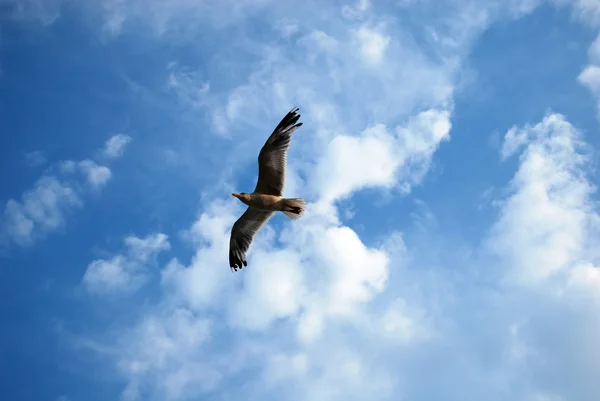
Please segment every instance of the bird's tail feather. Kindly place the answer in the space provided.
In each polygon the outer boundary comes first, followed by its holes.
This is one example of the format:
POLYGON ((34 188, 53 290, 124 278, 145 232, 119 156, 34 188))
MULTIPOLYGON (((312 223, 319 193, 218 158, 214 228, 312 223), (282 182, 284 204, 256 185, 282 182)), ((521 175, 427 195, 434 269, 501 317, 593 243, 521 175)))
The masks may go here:
POLYGON ((306 201, 301 198, 284 198, 283 201, 283 206, 282 211, 285 215, 293 220, 296 220, 300 218, 304 212, 306 207, 306 201))

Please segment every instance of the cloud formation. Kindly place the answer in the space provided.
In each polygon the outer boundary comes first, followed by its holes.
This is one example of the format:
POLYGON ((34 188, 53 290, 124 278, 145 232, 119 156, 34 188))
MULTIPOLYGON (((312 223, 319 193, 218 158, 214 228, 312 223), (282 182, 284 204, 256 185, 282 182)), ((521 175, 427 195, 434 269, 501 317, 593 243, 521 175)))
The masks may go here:
POLYGON ((130 136, 122 134, 118 134, 113 136, 106 141, 103 153, 106 157, 111 158, 115 158, 119 157, 123 155, 126 147, 132 140, 130 136))
POLYGON ((417 184, 427 172, 432 158, 440 143, 448 139, 451 126, 449 112, 431 109, 420 113, 408 121, 405 125, 396 127, 394 134, 390 134, 385 126, 381 124, 367 128, 359 137, 353 136, 338 135, 331 140, 319 164, 315 179, 319 182, 319 191, 326 200, 331 201, 345 197, 361 189, 371 187, 390 187, 401 180, 404 190, 409 191, 411 185, 417 184))
MULTIPOLYGON (((79 161, 65 160, 51 165, 34 184, 32 188, 25 191, 21 196, 20 200, 10 199, 6 202, 3 218, 0 222, 0 245, 7 248, 12 244, 23 246, 30 246, 37 240, 42 239, 51 233, 63 228, 67 218, 73 210, 83 207, 83 197, 88 189, 98 191, 105 187, 112 176, 111 170, 106 166, 101 165, 89 159, 79 161)), ((34 157, 39 162, 39 154, 34 157)), ((112 137, 107 143, 107 150, 112 137)), ((119 149, 121 155, 124 149, 119 149)))
POLYGON ((30 190, 23 193, 20 201, 11 199, 6 203, 2 225, 2 236, 4 241, 12 241, 21 246, 30 245, 36 237, 55 230, 65 223, 65 215, 71 208, 81 206, 82 202, 74 189, 52 176, 46 176, 39 179, 30 190))
POLYGON ((154 262, 156 255, 170 249, 168 238, 164 233, 158 233, 142 238, 131 236, 125 238, 126 250, 109 259, 98 259, 91 262, 88 266, 83 277, 82 281, 87 290, 96 294, 130 293, 140 289, 147 279, 147 264, 154 262))

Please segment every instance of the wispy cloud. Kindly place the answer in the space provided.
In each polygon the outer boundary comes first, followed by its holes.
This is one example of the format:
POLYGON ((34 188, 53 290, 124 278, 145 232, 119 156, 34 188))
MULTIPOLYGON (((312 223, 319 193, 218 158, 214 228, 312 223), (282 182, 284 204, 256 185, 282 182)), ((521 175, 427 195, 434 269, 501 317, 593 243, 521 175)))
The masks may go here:
POLYGON ((130 136, 122 134, 118 134, 113 136, 106 141, 103 153, 106 157, 111 158, 115 158, 119 157, 123 155, 126 147, 133 140, 130 136))
POLYGON ((54 176, 44 176, 37 181, 31 189, 23 193, 20 201, 10 199, 5 207, 1 233, 4 241, 13 241, 17 244, 23 246, 32 244, 36 237, 42 236, 59 228, 63 225, 67 214, 72 208, 81 206, 82 202, 79 197, 78 191, 65 182, 62 182, 54 176))
POLYGON ((488 245, 501 263, 499 272, 509 285, 510 295, 520 302, 532 302, 526 309, 512 312, 512 322, 522 321, 510 335, 519 342, 511 346, 518 356, 513 362, 513 367, 527 376, 523 379, 532 382, 537 389, 552 389, 543 392, 547 397, 561 399, 575 398, 591 400, 598 386, 586 380, 600 371, 595 359, 598 353, 580 345, 578 335, 569 335, 567 327, 578 327, 584 337, 600 327, 600 320, 596 318, 588 319, 600 309, 600 299, 591 293, 598 290, 598 282, 595 278, 598 268, 594 266, 598 254, 595 250, 600 242, 597 211, 591 197, 596 189, 588 177, 591 170, 588 145, 584 142, 581 133, 560 114, 548 114, 542 121, 534 125, 511 129, 505 137, 505 145, 513 142, 515 137, 528 138, 521 144, 520 165, 510 184, 511 194, 503 202, 499 218, 490 231, 488 245), (585 374, 581 387, 570 384, 573 375, 585 374), (561 337, 561 342, 551 345, 544 334, 554 330, 554 338, 561 337), (551 361, 552 367, 545 375, 540 359, 551 361), (570 321, 561 329, 554 329, 551 321, 570 321), (570 315, 575 310, 579 311, 577 317, 570 315), (578 362, 571 359, 576 354, 578 362))
POLYGON ((527 146, 521 157, 521 165, 512 182, 514 193, 502 206, 503 216, 494 227, 493 249, 505 258, 512 258, 511 273, 517 280, 527 282, 545 280, 566 268, 570 268, 581 253, 585 240, 586 221, 593 212, 591 196, 595 189, 583 173, 589 162, 580 134, 562 115, 549 114, 539 123, 533 126, 515 127, 506 134, 502 154, 508 156, 518 151, 520 147, 527 146))
POLYGON ((67 218, 74 210, 83 206, 83 198, 88 188, 99 191, 107 184, 113 174, 107 166, 100 165, 89 159, 79 161, 67 160, 52 164, 35 183, 32 188, 27 190, 21 195, 20 200, 9 199, 5 205, 3 218, 0 222, 0 244, 5 247, 9 246, 13 243, 23 247, 31 245, 37 240, 42 239, 51 233, 63 228, 67 218))
POLYGON ((152 263, 158 253, 171 249, 166 234, 158 233, 142 238, 131 236, 125 238, 126 250, 108 260, 104 259, 93 260, 88 266, 82 280, 83 283, 90 293, 101 294, 128 293, 138 290, 145 282, 147 278, 147 264, 152 263))

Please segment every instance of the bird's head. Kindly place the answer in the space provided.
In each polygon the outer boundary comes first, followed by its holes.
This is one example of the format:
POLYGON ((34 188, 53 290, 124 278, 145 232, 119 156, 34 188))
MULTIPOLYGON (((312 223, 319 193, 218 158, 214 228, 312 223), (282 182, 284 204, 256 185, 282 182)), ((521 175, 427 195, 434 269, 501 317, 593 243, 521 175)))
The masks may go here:
POLYGON ((243 192, 241 193, 232 193, 232 197, 233 196, 237 198, 241 201, 245 203, 249 202, 251 200, 249 194, 243 192))

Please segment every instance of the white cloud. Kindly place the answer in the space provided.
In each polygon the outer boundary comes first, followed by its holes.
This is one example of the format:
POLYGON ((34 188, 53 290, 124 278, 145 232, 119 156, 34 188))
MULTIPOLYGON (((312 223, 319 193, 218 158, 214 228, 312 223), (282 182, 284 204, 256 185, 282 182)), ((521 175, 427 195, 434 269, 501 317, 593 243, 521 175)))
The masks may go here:
POLYGON ((598 114, 598 118, 600 118, 600 66, 596 65, 587 65, 578 77, 578 82, 587 87, 595 98, 596 98, 598 114))
POLYGON ((512 259, 511 276, 520 281, 529 282, 543 280, 569 266, 579 253, 585 237, 584 224, 587 214, 592 207, 590 197, 594 189, 580 172, 589 160, 585 153, 581 153, 583 145, 576 129, 559 114, 549 114, 537 125, 511 129, 507 134, 502 151, 503 158, 509 156, 525 145, 526 149, 521 158, 521 165, 512 182, 514 193, 502 206, 503 216, 494 227, 493 247, 495 251, 512 259))
POLYGON ((83 281, 89 291, 96 293, 103 293, 113 291, 134 291, 140 288, 144 282, 145 277, 142 272, 138 272, 136 264, 130 265, 124 257, 117 256, 109 260, 95 260, 90 263, 87 268, 84 276, 83 281))
MULTIPOLYGON (((11 199, 6 203, 3 220, 0 229, 0 237, 5 244, 13 242, 21 246, 31 245, 35 240, 45 237, 48 233, 58 230, 64 225, 66 218, 72 210, 83 206, 82 196, 83 190, 78 182, 74 182, 60 175, 44 174, 34 185, 32 189, 25 191, 22 195, 20 201, 11 199)), ((78 163, 68 161, 61 164, 59 173, 71 173, 74 166, 79 166, 84 173, 88 182, 97 189, 105 185, 112 174, 107 167, 97 165, 94 161, 86 160, 78 163)))
POLYGON ((106 157, 111 158, 116 158, 122 156, 127 146, 132 140, 130 136, 122 134, 117 134, 108 139, 105 143, 103 152, 106 157))
POLYGON ((365 63, 375 65, 379 64, 381 62, 385 55, 386 50, 391 40, 389 36, 375 29, 370 28, 366 26, 361 26, 354 34, 359 46, 362 57, 365 63))
POLYGON ((60 228, 64 223, 67 212, 76 207, 80 207, 82 203, 76 190, 53 176, 44 176, 35 183, 33 187, 22 194, 21 201, 9 200, 6 205, 0 234, 4 241, 12 241, 21 246, 31 245, 34 240, 60 228))
POLYGON ((326 230, 323 237, 314 245, 325 265, 329 266, 331 278, 331 287, 326 295, 328 299, 325 311, 332 314, 341 315, 351 315, 357 309, 357 305, 370 301, 374 295, 383 290, 387 279, 387 270, 389 263, 388 257, 383 251, 369 248, 365 246, 357 234, 351 229, 347 227, 333 227, 326 230))
POLYGON ((238 217, 231 203, 226 204, 219 202, 213 202, 201 215, 189 231, 188 236, 192 238, 198 247, 189 267, 184 266, 178 260, 173 260, 162 272, 162 285, 173 300, 182 301, 197 310, 209 309, 217 303, 219 294, 223 294, 230 290, 231 280, 231 273, 225 269, 216 268, 225 260, 223 254, 227 256, 230 230, 232 225, 241 214, 241 210, 237 210, 238 217))
POLYGON ((594 95, 598 95, 600 92, 600 67, 595 65, 590 65, 585 68, 581 73, 578 78, 581 83, 587 86, 591 90, 594 95))
MULTIPOLYGON (((99 190, 105 186, 112 176, 112 172, 108 167, 100 165, 89 159, 79 161, 65 160, 51 164, 33 186, 22 194, 20 200, 10 199, 6 202, 4 210, 4 217, 0 222, 0 245, 7 247, 14 243, 20 246, 28 246, 54 232, 63 228, 67 218, 73 210, 83 207, 83 199, 87 189, 99 190)), ((46 162, 43 153, 33 152, 27 155, 28 162, 46 162)))
POLYGON ((158 252, 169 250, 170 246, 168 242, 168 238, 165 234, 159 233, 160 234, 150 235, 144 238, 140 238, 133 236, 125 237, 125 243, 129 250, 129 254, 131 259, 142 262, 146 262, 153 257, 158 252))
MULTIPOLYGON (((229 93, 224 104, 213 97, 207 104, 212 105, 213 129, 241 141, 240 146, 247 146, 243 141, 254 140, 247 135, 250 130, 259 133, 272 129, 268 125, 290 109, 288 103, 303 105, 305 125, 318 133, 316 148, 324 147, 320 141, 334 135, 361 132, 369 125, 395 123, 401 118, 408 118, 416 111, 431 109, 451 109, 452 81, 458 64, 439 60, 429 55, 428 50, 417 44, 399 23, 378 24, 378 18, 372 17, 373 22, 358 27, 332 16, 328 24, 319 24, 312 20, 306 23, 298 34, 298 46, 276 47, 270 44, 252 51, 264 55, 259 67, 247 80, 229 93), (363 61, 376 68, 359 68, 363 61), (388 38, 390 32, 394 33, 394 41, 388 38)), ((468 24, 464 24, 463 32, 469 31, 468 24)), ((332 12, 326 8, 321 13, 332 12)), ((264 140, 262 135, 256 140, 264 140)))
POLYGON ((396 168, 402 162, 395 157, 394 151, 394 137, 389 134, 383 124, 366 129, 360 137, 344 136, 337 136, 330 142, 325 155, 319 167, 319 174, 315 174, 321 182, 319 186, 326 199, 333 200, 347 196, 356 190, 369 186, 388 186, 394 183, 396 168))
POLYGON ((166 234, 158 233, 142 238, 131 236, 125 238, 126 249, 124 253, 118 254, 109 260, 103 259, 94 260, 89 264, 83 277, 82 282, 91 293, 101 294, 120 293, 126 293, 138 290, 147 280, 147 265, 159 253, 171 249, 166 234))
POLYGON ((600 35, 599 35, 590 46, 588 50, 588 54, 589 60, 592 64, 599 65, 600 65, 600 35))
POLYGON ((448 111, 428 110, 410 119, 406 125, 397 127, 394 134, 390 134, 384 125, 380 124, 367 129, 359 137, 340 135, 333 138, 329 143, 315 174, 321 196, 329 202, 346 197, 358 190, 370 187, 392 187, 399 179, 406 190, 412 185, 419 182, 428 169, 433 155, 441 142, 449 139, 450 124, 448 111))
MULTIPOLYGON (((593 41, 588 50, 588 54, 589 64, 585 66, 577 78, 577 81, 582 85, 588 88, 594 98, 595 98, 597 106, 597 118, 600 119, 600 35, 593 41)), ((586 15, 586 18, 595 18, 600 29, 600 5, 595 2, 590 2, 588 6, 596 8, 596 14, 592 13, 587 13, 586 7, 579 7, 583 15, 586 15)), ((578 6, 582 6, 579 2, 578 6)), ((582 0, 581 3, 586 3, 582 0)))
POLYGON ((304 276, 302 270, 302 264, 298 253, 283 250, 279 251, 262 252, 254 255, 253 263, 261 269, 250 269, 245 277, 244 285, 238 300, 232 307, 232 324, 254 330, 264 330, 273 321, 278 318, 283 318, 296 315, 300 309, 305 295, 304 276))
POLYGON ((79 168, 83 171, 86 176, 88 183, 93 187, 97 189, 101 188, 108 182, 112 175, 111 171, 108 167, 99 165, 93 161, 89 160, 85 160, 78 163, 79 168))
POLYGON ((574 14, 581 20, 590 24, 596 27, 600 26, 600 4, 595 0, 552 0, 552 3, 562 6, 571 6, 574 14))
POLYGON ((357 0, 355 5, 351 6, 346 4, 342 6, 341 13, 344 18, 353 19, 358 19, 356 20, 364 19, 367 11, 371 8, 371 0, 357 0))
POLYGON ((162 399, 184 399, 198 391, 211 388, 221 377, 217 369, 223 366, 223 361, 216 366, 211 366, 204 360, 203 355, 212 336, 212 322, 208 319, 203 318, 184 308, 177 308, 159 315, 145 317, 133 331, 126 333, 122 340, 123 352, 119 356, 118 369, 132 379, 122 396, 125 401, 144 399, 138 393, 144 390, 145 380, 149 379, 153 381, 158 391, 157 396, 162 399))

